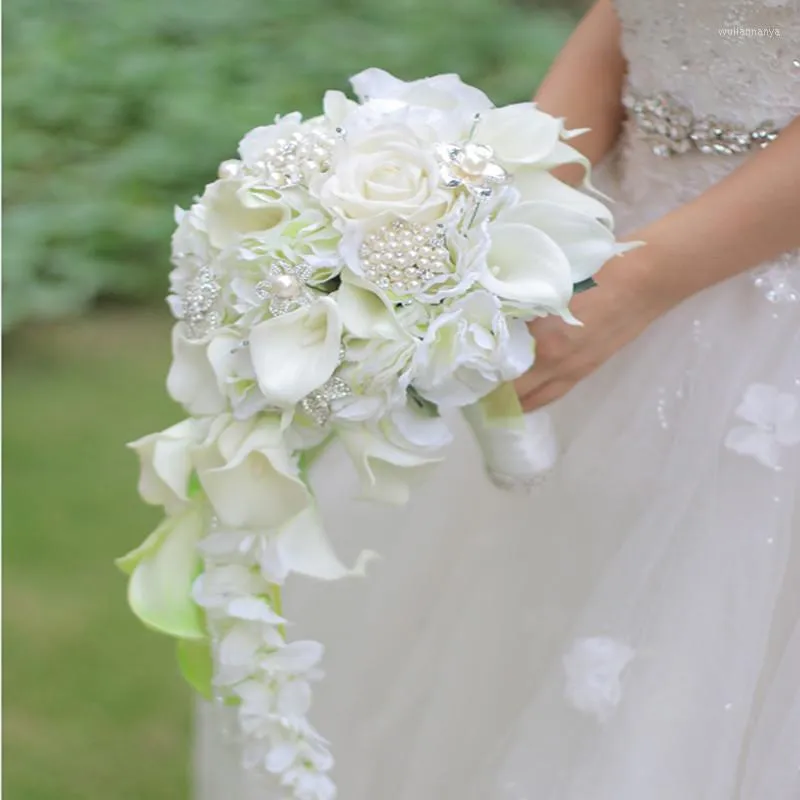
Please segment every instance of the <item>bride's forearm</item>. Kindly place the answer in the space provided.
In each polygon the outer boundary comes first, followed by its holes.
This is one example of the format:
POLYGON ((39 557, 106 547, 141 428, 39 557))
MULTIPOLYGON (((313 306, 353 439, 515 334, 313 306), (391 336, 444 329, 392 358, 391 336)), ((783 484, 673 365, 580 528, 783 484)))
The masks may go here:
MULTIPOLYGON (((589 132, 571 140, 570 144, 583 153, 593 163, 599 162, 611 148, 618 137, 624 113, 621 101, 622 88, 626 67, 620 44, 620 24, 610 0, 598 0, 584 17, 556 59, 536 94, 535 101, 542 110, 554 116, 564 118, 567 128, 590 128, 589 132)), ((570 164, 554 174, 563 180, 576 184, 583 179, 583 168, 570 164)))
POLYGON ((624 281, 632 279, 655 301, 669 307, 708 287, 800 246, 800 118, 796 118, 769 147, 755 153, 727 177, 693 200, 633 234, 630 238, 645 241, 645 247, 630 254, 641 253, 641 258, 631 258, 626 271, 626 257, 614 259, 599 273, 599 281, 608 268, 608 276, 616 274, 624 281))

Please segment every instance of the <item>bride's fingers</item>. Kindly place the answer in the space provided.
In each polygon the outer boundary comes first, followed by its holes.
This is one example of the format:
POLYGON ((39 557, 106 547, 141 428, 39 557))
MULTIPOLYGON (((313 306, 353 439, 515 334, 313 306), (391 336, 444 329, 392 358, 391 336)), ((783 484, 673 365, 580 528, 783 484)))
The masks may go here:
POLYGON ((565 395, 575 384, 573 381, 567 381, 558 379, 554 379, 546 382, 525 393, 521 393, 520 396, 523 409, 526 412, 534 411, 551 403, 565 395))
POLYGON ((513 382, 518 396, 522 399, 536 392, 552 379, 552 373, 546 368, 536 365, 531 369, 513 382))

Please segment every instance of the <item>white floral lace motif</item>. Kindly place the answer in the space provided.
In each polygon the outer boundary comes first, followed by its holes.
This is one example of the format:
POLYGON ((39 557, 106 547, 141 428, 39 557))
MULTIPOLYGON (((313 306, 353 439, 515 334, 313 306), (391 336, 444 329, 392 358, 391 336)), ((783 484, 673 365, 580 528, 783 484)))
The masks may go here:
POLYGON ((752 457, 765 466, 777 470, 781 468, 782 449, 800 444, 800 401, 793 393, 781 392, 776 386, 754 382, 748 387, 740 404, 734 413, 747 424, 736 426, 729 431, 725 443, 728 448, 739 454, 752 457))

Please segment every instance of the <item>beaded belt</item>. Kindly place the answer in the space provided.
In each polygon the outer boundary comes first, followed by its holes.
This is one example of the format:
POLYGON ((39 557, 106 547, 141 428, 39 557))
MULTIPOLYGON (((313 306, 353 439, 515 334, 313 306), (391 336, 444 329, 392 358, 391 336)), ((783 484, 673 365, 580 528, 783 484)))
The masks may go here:
POLYGON ((765 121, 751 131, 740 125, 721 122, 713 117, 695 117, 689 108, 679 103, 670 95, 664 92, 646 97, 628 89, 623 98, 623 104, 631 113, 637 127, 656 155, 663 157, 686 153, 695 150, 705 154, 731 155, 743 153, 765 147, 777 137, 779 132, 772 121, 765 121))

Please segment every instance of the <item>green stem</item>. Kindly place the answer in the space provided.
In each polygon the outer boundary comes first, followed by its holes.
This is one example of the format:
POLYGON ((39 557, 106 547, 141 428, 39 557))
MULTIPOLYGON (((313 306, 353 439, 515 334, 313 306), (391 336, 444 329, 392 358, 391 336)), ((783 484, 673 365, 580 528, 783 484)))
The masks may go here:
MULTIPOLYGON (((282 605, 282 591, 280 585, 276 584, 270 584, 270 593, 269 598, 273 611, 280 616, 283 616, 282 605)), ((286 634, 285 625, 279 625, 278 630, 285 641, 287 639, 286 634)))

